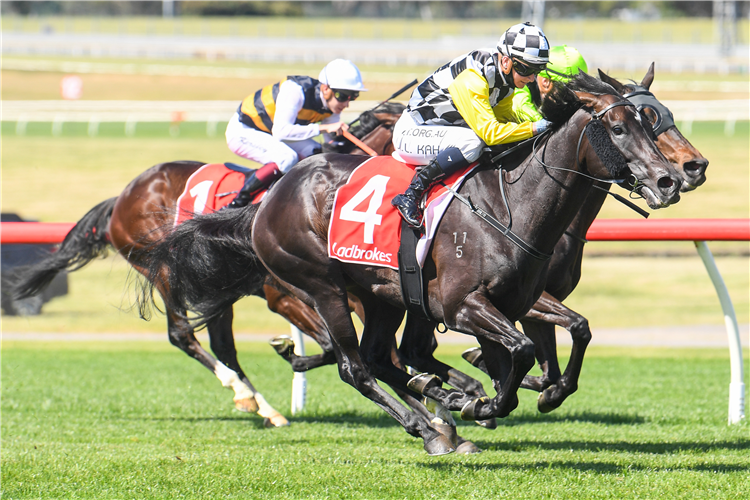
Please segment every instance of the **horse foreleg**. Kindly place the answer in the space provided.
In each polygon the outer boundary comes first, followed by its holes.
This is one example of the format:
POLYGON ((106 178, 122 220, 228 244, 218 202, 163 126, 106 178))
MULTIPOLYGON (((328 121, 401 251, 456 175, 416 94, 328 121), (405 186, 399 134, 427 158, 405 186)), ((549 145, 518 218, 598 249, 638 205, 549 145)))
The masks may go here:
POLYGON ((256 413, 266 419, 265 425, 278 427, 288 425, 288 420, 268 403, 262 395, 257 391, 249 380, 239 364, 232 330, 233 308, 230 307, 220 315, 208 322, 207 327, 212 350, 217 357, 213 371, 224 387, 231 388, 234 392, 234 399, 235 406, 238 410, 251 413, 256 413))
POLYGON ((481 382, 438 360, 433 356, 438 344, 434 332, 435 325, 427 320, 408 316, 399 349, 408 364, 419 371, 438 375, 443 382, 467 394, 479 397, 487 396, 481 382))
POLYGON ((522 325, 524 334, 528 336, 534 343, 535 347, 535 356, 542 371, 542 376, 535 376, 527 375, 522 383, 521 387, 539 392, 550 386, 558 381, 561 375, 556 349, 555 326, 549 323, 533 321, 527 316, 519 321, 522 325))
POLYGON ((524 377, 534 364, 534 345, 529 338, 515 328, 514 324, 493 306, 488 298, 479 292, 471 293, 450 315, 451 322, 448 326, 455 330, 475 335, 482 346, 485 364, 498 394, 491 400, 480 398, 473 401, 461 410, 461 417, 468 420, 484 419, 507 416, 518 404, 517 392, 524 377))
MULTIPOLYGON (((577 390, 579 378, 586 349, 591 339, 591 332, 586 318, 566 307, 551 295, 544 293, 526 316, 531 319, 559 325, 567 329, 570 333, 573 341, 570 358, 564 372, 558 380, 541 392, 538 402, 539 411, 546 413, 560 406, 565 399, 577 390)), ((554 335, 554 328, 552 327, 551 334, 548 330, 547 336, 554 335)), ((554 357, 556 363, 556 351, 554 357)))

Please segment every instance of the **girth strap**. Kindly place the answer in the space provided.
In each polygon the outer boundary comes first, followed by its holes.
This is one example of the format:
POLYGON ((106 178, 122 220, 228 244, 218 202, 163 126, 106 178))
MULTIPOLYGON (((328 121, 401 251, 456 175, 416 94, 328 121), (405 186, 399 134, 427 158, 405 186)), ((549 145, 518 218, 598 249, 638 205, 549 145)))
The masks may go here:
POLYGON ((443 183, 442 185, 452 193, 457 199, 470 208, 471 212, 479 217, 501 233, 522 250, 531 256, 539 260, 548 260, 553 255, 541 252, 531 245, 527 243, 519 236, 513 232, 481 208, 474 205, 469 198, 464 197, 456 191, 443 183))

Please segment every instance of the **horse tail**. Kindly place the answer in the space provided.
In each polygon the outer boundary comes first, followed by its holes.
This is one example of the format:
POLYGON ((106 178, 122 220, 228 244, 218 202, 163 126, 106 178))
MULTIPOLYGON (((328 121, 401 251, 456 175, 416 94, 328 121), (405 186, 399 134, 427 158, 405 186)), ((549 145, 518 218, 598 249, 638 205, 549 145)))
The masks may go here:
POLYGON ((251 205, 241 209, 228 209, 209 214, 199 215, 182 223, 162 239, 144 249, 142 257, 147 267, 147 275, 153 278, 144 283, 138 298, 138 308, 155 307, 153 289, 158 290, 168 308, 177 311, 192 311, 191 320, 194 327, 201 327, 242 297, 250 295, 263 296, 263 283, 268 273, 253 251, 251 245, 251 229, 258 205, 251 205))
POLYGON ((117 197, 113 197, 95 206, 69 231, 59 248, 40 262, 19 270, 12 286, 12 295, 19 300, 36 295, 45 289, 59 273, 65 270, 70 271, 76 271, 98 257, 106 257, 110 244, 107 235, 108 225, 117 197))

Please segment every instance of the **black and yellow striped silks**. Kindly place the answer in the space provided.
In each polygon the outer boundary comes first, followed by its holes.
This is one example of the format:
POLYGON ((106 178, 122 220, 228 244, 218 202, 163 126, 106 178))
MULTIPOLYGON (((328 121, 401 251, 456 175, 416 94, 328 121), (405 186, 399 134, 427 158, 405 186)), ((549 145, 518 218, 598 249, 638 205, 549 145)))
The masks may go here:
POLYGON ((271 134, 276 107, 276 101, 281 84, 288 79, 293 81, 302 87, 304 94, 304 101, 302 109, 298 113, 295 123, 302 125, 320 122, 333 114, 324 106, 320 91, 320 82, 308 76, 290 76, 282 81, 269 85, 246 97, 241 103, 238 109, 240 121, 246 125, 271 134))

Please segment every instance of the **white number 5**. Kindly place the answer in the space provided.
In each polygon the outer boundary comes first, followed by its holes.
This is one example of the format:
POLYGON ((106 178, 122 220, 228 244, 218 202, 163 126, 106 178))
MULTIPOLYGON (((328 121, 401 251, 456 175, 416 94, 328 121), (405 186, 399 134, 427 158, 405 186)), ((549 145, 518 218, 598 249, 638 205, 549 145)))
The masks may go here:
POLYGON ((367 182, 365 186, 342 207, 340 215, 341 220, 364 223, 364 243, 369 244, 373 244, 373 236, 375 225, 380 225, 382 221, 382 216, 376 213, 382 204, 384 194, 386 190, 386 186, 391 177, 380 175, 375 175, 367 182), (371 196, 367 211, 363 212, 355 210, 355 207, 371 196))

